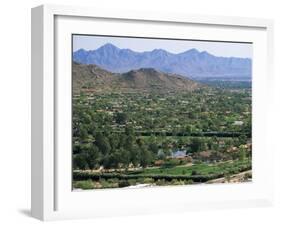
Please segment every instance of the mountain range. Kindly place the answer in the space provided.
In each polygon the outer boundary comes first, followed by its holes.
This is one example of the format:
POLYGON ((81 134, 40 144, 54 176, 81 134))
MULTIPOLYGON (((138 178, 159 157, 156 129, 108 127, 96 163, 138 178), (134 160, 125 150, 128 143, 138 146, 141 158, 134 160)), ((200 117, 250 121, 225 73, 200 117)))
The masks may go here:
POLYGON ((88 50, 80 49, 74 52, 73 53, 73 61, 83 64, 94 64, 104 69, 114 73, 122 73, 143 68, 153 68, 159 71, 177 74, 195 79, 210 78, 229 78, 238 79, 236 78, 250 79, 252 72, 252 60, 248 58, 228 57, 221 57, 215 56, 205 51, 201 52, 196 49, 191 49, 181 53, 175 54, 162 49, 155 49, 151 51, 138 52, 128 49, 121 49, 109 43, 108 43, 95 50, 88 50))
POLYGON ((82 91, 87 92, 110 92, 114 91, 121 92, 150 92, 185 91, 192 91, 203 87, 203 85, 185 77, 179 75, 166 73, 158 71, 152 68, 143 68, 136 70, 132 70, 128 72, 124 73, 112 73, 103 69, 98 66, 93 64, 87 65, 73 62, 72 70, 73 78, 73 90, 74 94, 78 94, 82 91))

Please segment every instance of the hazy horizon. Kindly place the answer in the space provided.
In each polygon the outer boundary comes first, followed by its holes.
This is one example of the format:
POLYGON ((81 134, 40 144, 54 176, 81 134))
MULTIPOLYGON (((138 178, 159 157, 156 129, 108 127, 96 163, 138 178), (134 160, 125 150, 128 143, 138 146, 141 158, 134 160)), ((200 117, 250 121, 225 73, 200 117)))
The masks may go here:
POLYGON ((111 44, 121 49, 129 49, 136 52, 140 52, 151 51, 157 49, 162 49, 168 52, 175 54, 181 53, 187 51, 191 49, 196 49, 201 52, 206 51, 211 54, 216 56, 227 57, 231 57, 248 58, 252 59, 252 43, 240 43, 212 41, 181 40, 162 39, 144 38, 135 38, 120 37, 85 35, 73 35, 73 52, 74 52, 80 49, 83 49, 87 51, 91 50, 95 50, 101 47, 106 44, 111 44))

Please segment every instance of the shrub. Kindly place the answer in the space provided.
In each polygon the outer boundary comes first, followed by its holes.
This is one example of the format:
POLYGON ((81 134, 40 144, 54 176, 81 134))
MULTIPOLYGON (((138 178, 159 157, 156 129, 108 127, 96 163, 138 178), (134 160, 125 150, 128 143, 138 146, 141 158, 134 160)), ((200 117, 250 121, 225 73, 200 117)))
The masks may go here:
POLYGON ((121 180, 121 182, 120 180, 118 184, 120 188, 125 187, 131 186, 130 185, 130 183, 126 180, 121 180))
POLYGON ((86 189, 92 189, 94 188, 94 184, 93 184, 92 180, 88 180, 84 181, 78 181, 74 182, 74 188, 86 189))
POLYGON ((176 159, 169 159, 167 160, 166 160, 162 166, 164 168, 171 168, 176 166, 180 164, 180 161, 176 159))
POLYGON ((137 183, 143 184, 144 182, 144 178, 142 177, 140 177, 136 179, 137 183))
POLYGON ((109 183, 118 183, 119 182, 118 178, 111 178, 107 180, 109 183))
POLYGON ((225 177, 225 180, 228 182, 230 182, 231 178, 230 174, 228 172, 225 177))
POLYGON ((181 180, 173 179, 171 182, 172 185, 184 185, 185 184, 184 181, 181 180))
POLYGON ((112 179, 104 180, 100 180, 102 181, 101 184, 103 188, 118 188, 119 184, 118 182, 119 182, 118 178, 110 178, 112 179))
POLYGON ((130 186, 135 185, 136 185, 137 181, 136 179, 128 179, 128 182, 130 186))
POLYGON ((189 185, 194 183, 192 179, 187 179, 189 180, 185 180, 184 183, 184 184, 189 185))
POLYGON ((182 158, 179 162, 180 165, 184 165, 188 163, 188 161, 183 159, 182 158))
POLYGON ((165 185, 167 184, 165 180, 164 179, 160 179, 155 182, 156 184, 156 185, 160 186, 165 185))
POLYGON ((111 183, 104 179, 102 179, 99 181, 102 187, 105 188, 109 188, 111 183))
POLYGON ((193 162, 195 165, 200 164, 202 164, 202 161, 200 160, 194 160, 194 162, 193 162))
POLYGON ((192 170, 191 175, 193 176, 198 175, 198 172, 196 170, 192 170))
POLYGON ((149 184, 154 183, 154 179, 152 178, 144 178, 143 183, 145 184, 149 184))
POLYGON ((248 180, 252 178, 252 174, 251 173, 247 173, 245 174, 243 179, 246 180, 248 180))

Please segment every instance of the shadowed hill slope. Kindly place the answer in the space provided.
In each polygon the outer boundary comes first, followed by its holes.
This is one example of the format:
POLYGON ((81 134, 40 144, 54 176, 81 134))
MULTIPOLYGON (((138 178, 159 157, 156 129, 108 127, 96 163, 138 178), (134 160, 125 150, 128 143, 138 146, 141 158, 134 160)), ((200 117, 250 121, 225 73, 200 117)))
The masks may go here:
POLYGON ((88 65, 81 64, 74 62, 73 65, 73 90, 75 94, 82 92, 80 91, 93 92, 105 92, 110 91, 133 92, 145 92, 158 91, 162 92, 169 91, 192 91, 202 87, 202 85, 186 77, 181 76, 174 74, 160 72, 152 68, 143 68, 136 70, 132 70, 126 73, 118 74, 120 73, 112 73, 92 64, 88 65))

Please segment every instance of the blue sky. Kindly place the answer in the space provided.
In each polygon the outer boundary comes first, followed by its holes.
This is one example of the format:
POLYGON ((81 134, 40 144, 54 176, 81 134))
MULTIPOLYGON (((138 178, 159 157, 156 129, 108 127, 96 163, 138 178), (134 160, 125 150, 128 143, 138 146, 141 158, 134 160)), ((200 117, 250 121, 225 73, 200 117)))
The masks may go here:
POLYGON ((82 48, 86 50, 94 50, 98 48, 107 43, 111 43, 119 48, 128 48, 134 51, 141 52, 146 51, 150 51, 154 49, 163 49, 172 53, 178 53, 186 51, 190 49, 195 48, 200 51, 206 51, 216 56, 233 57, 252 58, 252 44, 242 43, 213 42, 201 41, 174 40, 153 39, 145 38, 126 38, 116 37, 94 36, 77 35, 73 35, 73 51, 75 51, 82 48))

